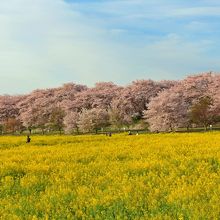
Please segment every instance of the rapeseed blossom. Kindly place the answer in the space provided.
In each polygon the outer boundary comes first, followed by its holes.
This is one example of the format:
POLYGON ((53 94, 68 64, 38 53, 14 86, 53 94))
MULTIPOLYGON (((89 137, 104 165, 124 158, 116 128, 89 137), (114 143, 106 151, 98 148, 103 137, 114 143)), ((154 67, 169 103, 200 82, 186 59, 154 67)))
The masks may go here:
POLYGON ((124 134, 115 135, 111 138, 99 135, 87 136, 34 136, 30 144, 26 146, 24 137, 0 137, 0 219, 219 219, 220 212, 220 133, 215 131, 210 133, 176 134, 150 134, 135 136, 128 136, 124 134))

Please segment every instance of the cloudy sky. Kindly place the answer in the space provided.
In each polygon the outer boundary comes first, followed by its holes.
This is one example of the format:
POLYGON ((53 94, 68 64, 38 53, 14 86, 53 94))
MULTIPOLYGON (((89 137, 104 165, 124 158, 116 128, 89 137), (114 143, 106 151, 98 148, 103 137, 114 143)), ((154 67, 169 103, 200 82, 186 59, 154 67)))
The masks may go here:
POLYGON ((91 86, 98 81, 111 81, 123 85, 137 79, 180 79, 192 73, 204 72, 212 70, 218 72, 220 68, 220 0, 198 0, 194 1, 170 0, 61 0, 0 0, 0 94, 12 94, 27 93, 36 88, 55 87, 67 82, 74 82, 91 86))

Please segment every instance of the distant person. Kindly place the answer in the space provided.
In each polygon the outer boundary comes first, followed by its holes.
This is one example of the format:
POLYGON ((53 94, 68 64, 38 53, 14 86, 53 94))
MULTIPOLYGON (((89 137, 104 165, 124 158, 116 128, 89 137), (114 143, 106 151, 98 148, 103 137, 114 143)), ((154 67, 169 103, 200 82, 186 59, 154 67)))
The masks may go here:
POLYGON ((129 130, 128 135, 132 135, 131 130, 130 132, 129 130))
POLYGON ((137 130, 136 135, 139 135, 139 132, 137 130))
POLYGON ((31 139, 29 135, 27 137, 26 143, 30 143, 31 139))
POLYGON ((111 131, 110 133, 109 131, 109 137, 113 136, 112 135, 111 131))

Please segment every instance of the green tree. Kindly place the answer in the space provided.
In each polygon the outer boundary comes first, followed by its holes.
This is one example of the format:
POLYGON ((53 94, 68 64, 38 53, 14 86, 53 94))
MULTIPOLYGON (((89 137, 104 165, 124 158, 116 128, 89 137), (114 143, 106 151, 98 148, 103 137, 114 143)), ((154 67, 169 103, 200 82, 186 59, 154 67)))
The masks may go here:
POLYGON ((59 131, 61 135, 61 132, 64 128, 64 120, 65 114, 64 110, 60 107, 54 107, 52 110, 49 121, 49 127, 53 130, 59 131))
POLYGON ((205 97, 200 98, 198 102, 193 105, 192 105, 191 109, 190 114, 191 121, 198 125, 203 125, 205 130, 207 130, 208 125, 212 124, 214 120, 214 116, 212 112, 211 111, 211 107, 213 104, 213 100, 209 96, 205 96, 205 97))

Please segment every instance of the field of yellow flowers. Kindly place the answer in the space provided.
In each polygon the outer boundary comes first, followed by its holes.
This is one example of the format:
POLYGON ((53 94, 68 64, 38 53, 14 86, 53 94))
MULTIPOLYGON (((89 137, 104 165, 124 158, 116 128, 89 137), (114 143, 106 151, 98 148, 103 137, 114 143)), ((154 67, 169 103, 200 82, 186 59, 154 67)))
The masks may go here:
POLYGON ((0 137, 0 219, 12 220, 17 219, 120 219, 220 219, 220 132, 211 132, 209 133, 171 134, 149 134, 129 136, 125 134, 115 135, 108 137, 100 135, 82 136, 33 136, 30 144, 25 144, 25 137, 0 137))

